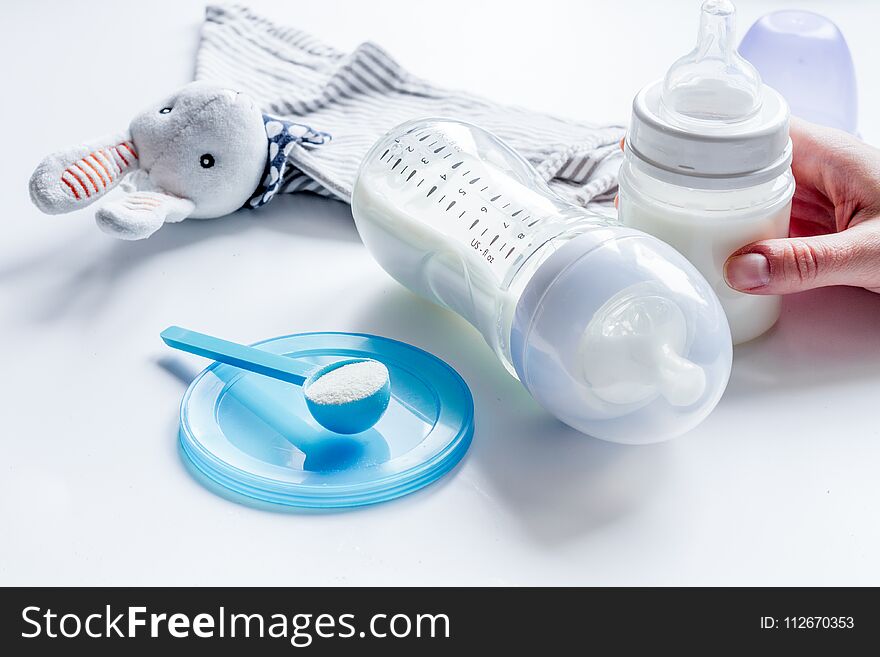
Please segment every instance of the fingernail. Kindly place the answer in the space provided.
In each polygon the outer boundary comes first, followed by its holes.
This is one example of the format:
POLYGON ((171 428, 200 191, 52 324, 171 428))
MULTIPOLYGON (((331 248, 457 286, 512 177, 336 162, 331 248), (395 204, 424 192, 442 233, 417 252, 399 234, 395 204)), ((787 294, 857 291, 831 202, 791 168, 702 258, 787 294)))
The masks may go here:
POLYGON ((757 253, 748 253, 728 259, 725 269, 725 277, 729 286, 738 290, 747 291, 766 286, 770 280, 770 269, 768 260, 764 255, 757 253))

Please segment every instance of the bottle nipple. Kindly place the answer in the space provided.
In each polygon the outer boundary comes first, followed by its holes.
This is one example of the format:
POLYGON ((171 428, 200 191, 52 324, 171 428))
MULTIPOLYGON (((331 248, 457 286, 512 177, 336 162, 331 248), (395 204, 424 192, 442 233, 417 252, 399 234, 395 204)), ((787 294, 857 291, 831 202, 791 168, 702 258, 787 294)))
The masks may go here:
POLYGON ((687 324, 682 310, 669 299, 651 294, 646 290, 629 289, 620 293, 598 310, 583 336, 580 352, 584 378, 595 396, 607 403, 623 405, 639 403, 661 396, 673 407, 686 407, 696 403, 704 394, 707 384, 706 372, 701 367, 683 356, 687 341, 687 324))
POLYGON ((663 83, 662 104, 670 120, 680 122, 707 121, 738 122, 754 116, 761 107, 761 79, 756 69, 738 54, 735 44, 735 6, 728 0, 706 0, 701 7, 701 18, 697 45, 691 52, 677 60, 668 71, 663 83))

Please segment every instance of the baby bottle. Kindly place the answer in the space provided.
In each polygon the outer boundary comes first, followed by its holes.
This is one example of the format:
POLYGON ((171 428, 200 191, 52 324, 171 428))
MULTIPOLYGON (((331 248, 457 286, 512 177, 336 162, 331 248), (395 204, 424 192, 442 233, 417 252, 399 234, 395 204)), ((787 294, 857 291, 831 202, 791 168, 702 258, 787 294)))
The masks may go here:
POLYGON ((626 443, 648 443, 672 437, 698 424, 717 404, 729 376, 732 349, 726 318, 710 285, 686 259, 662 241, 630 228, 622 227, 563 200, 548 187, 532 166, 488 131, 460 121, 427 118, 402 124, 377 141, 360 166, 352 197, 353 216, 366 247, 388 273, 416 293, 460 314, 479 330, 504 365, 543 407, 572 427, 599 438, 626 443))
POLYGON ((743 294, 727 287, 723 275, 724 262, 737 249, 756 240, 788 236, 791 201, 795 186, 790 167, 789 108, 780 94, 762 83, 757 71, 735 51, 734 6, 726 0, 708 0, 702 5, 699 37, 695 49, 674 63, 664 78, 646 86, 634 99, 631 125, 625 142, 625 158, 620 172, 619 213, 622 224, 643 230, 674 246, 696 266, 714 288, 727 315, 734 343, 745 342, 766 332, 780 316, 780 297, 743 294))

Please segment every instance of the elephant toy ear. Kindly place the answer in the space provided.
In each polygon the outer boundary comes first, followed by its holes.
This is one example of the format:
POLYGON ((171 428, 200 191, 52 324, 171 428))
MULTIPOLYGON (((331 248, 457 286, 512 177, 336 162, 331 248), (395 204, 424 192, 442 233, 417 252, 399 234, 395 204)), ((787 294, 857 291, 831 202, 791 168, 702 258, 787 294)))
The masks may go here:
POLYGON ((31 199, 40 210, 48 214, 66 213, 89 205, 117 185, 128 172, 138 167, 138 155, 129 135, 122 133, 51 154, 42 161, 32 175, 29 184, 31 199))
POLYGON ((96 220, 101 230, 119 239, 130 240, 139 240, 150 236, 166 222, 179 222, 191 214, 195 207, 194 203, 187 199, 169 195, 160 191, 134 191, 103 204, 96 212, 96 220))

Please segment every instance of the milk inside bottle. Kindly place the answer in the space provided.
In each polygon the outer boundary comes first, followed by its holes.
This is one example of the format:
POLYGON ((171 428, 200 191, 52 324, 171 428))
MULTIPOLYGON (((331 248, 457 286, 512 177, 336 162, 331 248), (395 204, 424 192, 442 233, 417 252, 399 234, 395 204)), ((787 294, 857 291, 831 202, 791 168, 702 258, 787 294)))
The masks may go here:
POLYGON ((480 331, 503 365, 518 378, 540 404, 570 426, 596 437, 627 443, 653 442, 680 434, 701 422, 716 404, 726 386, 731 364, 730 334, 723 311, 710 285, 684 257, 662 242, 639 231, 612 223, 558 197, 527 162, 486 129, 447 118, 406 122, 379 140, 363 160, 352 194, 353 216, 366 247, 388 273, 419 295, 459 313, 480 331))
POLYGON ((727 0, 709 0, 702 5, 698 42, 695 49, 674 63, 664 78, 648 85, 634 98, 631 125, 626 138, 624 162, 620 170, 619 217, 623 224, 653 234, 682 252, 702 273, 715 290, 728 317, 734 343, 749 341, 771 328, 779 317, 781 302, 777 296, 747 294, 733 290, 724 281, 723 264, 734 251, 754 241, 788 236, 791 201, 796 186, 790 168, 789 109, 782 96, 762 82, 756 70, 735 51, 734 6, 727 0))

